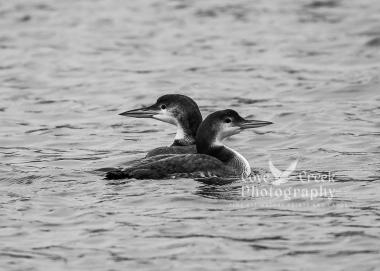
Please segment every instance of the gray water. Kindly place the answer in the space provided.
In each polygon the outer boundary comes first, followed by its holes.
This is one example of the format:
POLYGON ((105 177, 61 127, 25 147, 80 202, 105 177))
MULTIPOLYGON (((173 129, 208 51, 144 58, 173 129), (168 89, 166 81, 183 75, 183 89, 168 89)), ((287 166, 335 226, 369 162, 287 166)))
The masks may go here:
MULTIPOLYGON (((380 69, 380 2, 376 0, 346 1, 327 0, 317 1, 276 0, 272 1, 146 1, 75 1, 14 0, 0 2, 0 173, 0 270, 228 270, 245 268, 251 270, 380 270, 380 175, 379 171, 380 69), (152 120, 127 119, 117 115, 124 110, 152 104, 161 94, 180 93, 193 97, 200 106, 203 116, 218 109, 233 108, 243 116, 271 121, 276 124, 237 135, 225 142, 245 156, 254 168, 268 172, 268 160, 283 171, 298 157, 297 173, 332 174, 334 180, 323 185, 336 191, 333 197, 320 196, 316 198, 242 197, 241 192, 242 183, 223 185, 206 184, 190 179, 109 182, 93 171, 98 168, 120 165, 142 157, 150 149, 171 144, 175 131, 174 127, 152 120)), ((295 176, 282 187, 311 189, 316 183, 303 183, 295 176)), ((262 183, 258 187, 270 188, 270 184, 262 183)))

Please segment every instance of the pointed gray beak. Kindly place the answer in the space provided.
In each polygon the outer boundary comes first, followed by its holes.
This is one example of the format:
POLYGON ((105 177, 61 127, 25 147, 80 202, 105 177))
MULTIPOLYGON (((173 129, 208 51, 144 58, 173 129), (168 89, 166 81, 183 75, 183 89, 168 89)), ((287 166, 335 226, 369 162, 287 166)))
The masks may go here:
POLYGON ((159 112, 159 109, 156 109, 154 105, 151 106, 127 111, 124 112, 119 114, 120 115, 129 117, 140 118, 151 118, 159 112))
POLYGON ((272 124, 274 123, 268 121, 250 120, 243 120, 242 122, 237 125, 243 130, 245 129, 256 128, 272 124))

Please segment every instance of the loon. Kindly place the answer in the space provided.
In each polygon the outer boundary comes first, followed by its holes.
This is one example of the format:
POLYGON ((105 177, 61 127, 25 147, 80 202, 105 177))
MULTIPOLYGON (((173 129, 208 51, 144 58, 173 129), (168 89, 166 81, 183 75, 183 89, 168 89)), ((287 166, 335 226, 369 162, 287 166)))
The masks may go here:
POLYGON ((160 147, 152 150, 147 153, 146 157, 167 154, 196 153, 195 138, 198 128, 202 121, 202 116, 198 106, 194 100, 187 96, 178 94, 168 94, 158 98, 155 104, 150 106, 131 110, 120 113, 119 115, 138 118, 151 118, 175 125, 177 129, 176 135, 171 146, 167 147, 160 147))
POLYGON ((243 118, 235 111, 230 109, 213 112, 201 123, 196 136, 196 154, 189 154, 165 155, 148 158, 126 169, 107 172, 106 179, 122 179, 126 178, 145 179, 157 179, 177 177, 192 177, 199 178, 206 177, 229 178, 247 178, 251 173, 251 168, 247 160, 239 153, 223 144, 223 140, 244 130, 251 128, 255 128, 272 124, 272 122, 255 120, 248 120, 243 118))

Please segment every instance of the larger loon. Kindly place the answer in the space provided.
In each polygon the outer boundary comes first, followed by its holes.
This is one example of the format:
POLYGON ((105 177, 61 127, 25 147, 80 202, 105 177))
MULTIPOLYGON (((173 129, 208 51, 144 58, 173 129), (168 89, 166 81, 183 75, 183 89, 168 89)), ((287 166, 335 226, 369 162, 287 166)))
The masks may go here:
POLYGON ((211 114, 201 123, 196 136, 196 142, 197 154, 189 154, 167 155, 151 157, 141 161, 141 162, 123 170, 112 171, 107 173, 106 178, 111 179, 133 178, 140 179, 156 179, 176 177, 197 177, 246 178, 251 174, 251 169, 247 160, 240 154, 236 151, 226 146, 222 143, 223 139, 239 133, 246 129, 255 128, 271 124, 273 122, 253 120, 247 120, 243 118, 234 110, 228 109, 215 112, 211 114))
POLYGON ((158 98, 155 104, 150 106, 131 110, 121 113, 119 115, 138 118, 152 118, 175 125, 177 128, 177 133, 171 146, 167 147, 160 147, 149 151, 146 157, 149 157, 157 155, 169 154, 192 153, 196 153, 195 138, 197 130, 202 121, 202 116, 196 102, 189 97, 184 95, 174 94, 168 94, 158 98))

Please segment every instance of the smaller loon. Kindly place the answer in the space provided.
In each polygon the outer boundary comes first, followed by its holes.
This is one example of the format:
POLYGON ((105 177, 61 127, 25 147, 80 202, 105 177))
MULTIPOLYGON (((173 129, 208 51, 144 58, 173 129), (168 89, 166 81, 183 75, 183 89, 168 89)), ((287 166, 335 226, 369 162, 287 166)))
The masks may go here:
POLYGON ((196 142, 197 154, 162 155, 141 160, 139 163, 123 170, 118 170, 107 172, 106 179, 120 179, 124 178, 147 179, 156 179, 176 177, 193 177, 197 178, 202 177, 235 178, 247 178, 251 173, 251 168, 247 160, 240 154, 236 151, 226 146, 222 142, 223 140, 242 131, 247 129, 260 127, 272 124, 272 122, 255 120, 247 120, 243 118, 234 110, 228 109, 215 112, 211 114, 201 123, 196 136, 196 142))
POLYGON ((196 152, 195 142, 195 138, 198 128, 202 121, 202 116, 198 106, 194 100, 187 96, 178 94, 168 94, 158 98, 155 104, 150 106, 131 110, 121 113, 119 115, 138 118, 151 118, 175 125, 177 128, 177 133, 171 146, 167 147, 160 147, 149 151, 146 157, 167 154, 194 153, 196 152))

